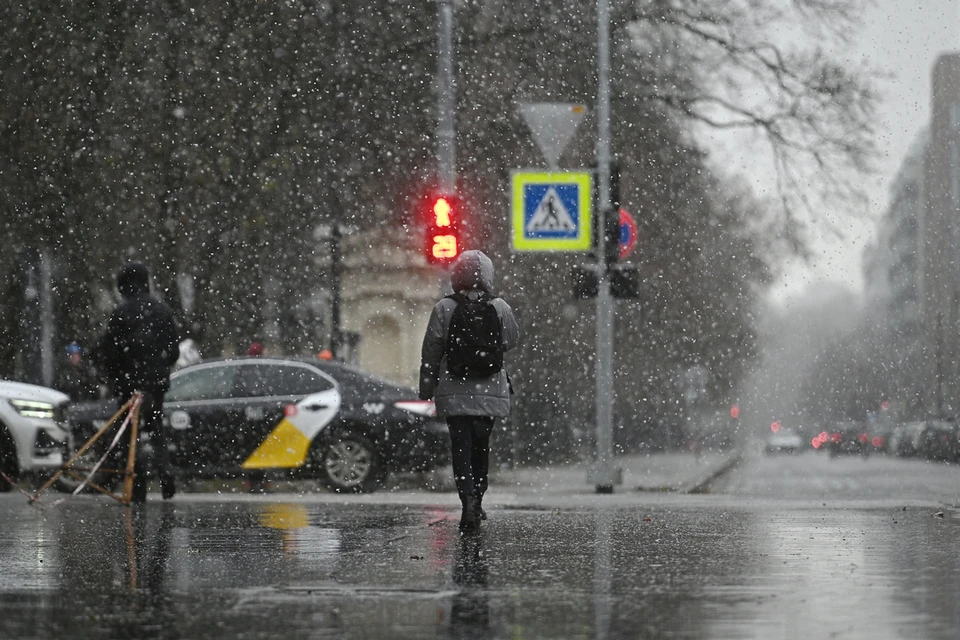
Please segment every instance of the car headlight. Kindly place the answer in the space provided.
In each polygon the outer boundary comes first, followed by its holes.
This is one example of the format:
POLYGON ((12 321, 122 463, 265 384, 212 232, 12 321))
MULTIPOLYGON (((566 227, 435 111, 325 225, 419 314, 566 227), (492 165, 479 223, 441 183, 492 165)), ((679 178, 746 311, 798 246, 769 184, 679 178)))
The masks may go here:
POLYGON ((52 420, 54 416, 54 404, 46 402, 16 399, 11 399, 7 402, 22 416, 28 418, 47 419, 52 420))

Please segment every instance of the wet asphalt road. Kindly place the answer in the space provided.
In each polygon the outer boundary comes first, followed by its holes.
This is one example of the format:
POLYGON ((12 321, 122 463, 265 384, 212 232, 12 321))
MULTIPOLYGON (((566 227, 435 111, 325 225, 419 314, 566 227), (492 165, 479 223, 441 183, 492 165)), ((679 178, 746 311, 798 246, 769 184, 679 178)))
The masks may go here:
POLYGON ((0 494, 0 638, 565 638, 958 638, 960 629, 960 518, 951 507, 960 488, 960 468, 884 458, 831 460, 812 454, 796 457, 749 457, 703 496, 632 492, 493 505, 481 534, 461 537, 456 526, 455 495, 409 492, 360 501, 326 494, 247 496, 191 495, 130 509, 85 495, 55 507, 34 508, 19 494, 0 494))

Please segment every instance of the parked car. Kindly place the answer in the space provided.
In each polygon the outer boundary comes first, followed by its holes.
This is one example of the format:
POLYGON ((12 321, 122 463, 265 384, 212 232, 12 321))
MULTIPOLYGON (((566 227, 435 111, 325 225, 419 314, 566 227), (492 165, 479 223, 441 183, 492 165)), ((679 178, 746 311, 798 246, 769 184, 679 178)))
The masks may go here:
MULTIPOLYGON (((62 417, 63 409, 68 401, 67 395, 53 389, 35 385, 11 381, 0 381, 0 469, 8 478, 0 477, 0 492, 9 491, 13 486, 10 481, 18 481, 23 477, 50 475, 62 466, 68 439, 68 431, 62 417)), ((73 489, 69 478, 63 478, 55 486, 62 490, 73 489)))
MULTIPOLYGON (((435 417, 434 403, 418 400, 416 391, 399 386, 344 364, 329 361, 270 357, 207 360, 178 370, 171 375, 171 386, 164 405, 164 420, 169 426, 171 459, 175 475, 184 478, 224 478, 282 470, 292 477, 318 479, 337 492, 370 492, 383 485, 389 471, 426 471, 449 461, 449 437, 445 422, 435 417)), ((75 404, 67 410, 75 441, 84 442, 116 410, 116 402, 75 404)))
POLYGON ((871 426, 869 433, 869 441, 873 452, 878 453, 889 453, 889 444, 892 436, 893 426, 889 424, 880 424, 871 426))
POLYGON ((894 454, 901 457, 910 457, 919 455, 917 448, 919 446, 926 424, 923 420, 899 424, 894 428, 889 445, 889 451, 894 454))
POLYGON ((956 426, 952 421, 934 420, 925 421, 923 430, 919 434, 915 446, 917 454, 929 460, 944 461, 952 461, 956 459, 958 450, 957 443, 957 431, 956 426))
POLYGON ((795 430, 787 428, 781 428, 774 432, 768 434, 765 444, 765 453, 769 455, 780 453, 801 453, 805 445, 804 439, 795 430))
POLYGON ((872 446, 865 426, 858 422, 853 421, 837 422, 828 431, 828 436, 825 447, 831 457, 847 454, 866 456, 870 454, 872 446))

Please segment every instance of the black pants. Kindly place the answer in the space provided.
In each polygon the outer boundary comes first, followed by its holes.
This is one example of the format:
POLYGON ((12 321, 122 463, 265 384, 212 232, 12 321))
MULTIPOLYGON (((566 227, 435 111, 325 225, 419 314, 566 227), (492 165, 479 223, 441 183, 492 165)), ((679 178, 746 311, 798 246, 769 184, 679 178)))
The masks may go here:
MULTIPOLYGON (((143 398, 139 414, 139 432, 150 432, 154 451, 155 471, 164 482, 172 479, 172 468, 167 438, 167 430, 163 423, 163 415, 162 411, 165 392, 160 390, 143 391, 143 398)), ((111 453, 110 460, 112 468, 122 470, 126 468, 129 445, 132 429, 129 425, 124 435, 111 453)), ((145 458, 139 446, 135 462, 136 483, 135 492, 145 495, 148 471, 145 458)), ((118 397, 118 406, 126 402, 130 396, 118 397)), ((112 440, 114 432, 108 434, 108 442, 112 440)))
POLYGON ((469 496, 482 497, 488 487, 489 441, 496 418, 484 416, 448 416, 447 421, 450 435, 453 472, 458 493, 462 502, 469 496))

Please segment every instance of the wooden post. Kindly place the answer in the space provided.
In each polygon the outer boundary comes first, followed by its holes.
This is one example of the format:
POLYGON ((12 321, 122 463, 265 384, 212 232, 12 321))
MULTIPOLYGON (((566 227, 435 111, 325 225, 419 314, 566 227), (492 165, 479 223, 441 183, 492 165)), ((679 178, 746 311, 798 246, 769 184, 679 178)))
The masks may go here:
POLYGON ((135 396, 133 396, 117 411, 97 433, 93 436, 72 456, 68 462, 64 463, 58 471, 45 483, 36 491, 30 502, 34 502, 39 498, 40 494, 51 486, 64 472, 72 469, 73 463, 91 447, 132 405, 135 396))
POLYGON ((139 429, 139 418, 143 395, 139 392, 135 392, 111 418, 46 482, 38 489, 30 499, 30 503, 36 502, 42 492, 49 488, 63 473, 82 482, 86 478, 73 466, 77 459, 82 455, 112 427, 116 425, 117 421, 128 411, 132 412, 130 425, 131 429, 127 463, 124 472, 108 470, 112 473, 124 473, 124 488, 123 493, 119 495, 102 487, 91 481, 86 482, 88 486, 115 499, 125 505, 129 505, 132 500, 135 471, 136 452, 139 429))
POLYGON ((133 403, 131 423, 130 428, 131 428, 128 452, 128 456, 124 480, 123 503, 128 506, 132 502, 134 482, 136 473, 135 468, 138 433, 140 410, 142 406, 142 393, 136 392, 131 399, 133 403))

